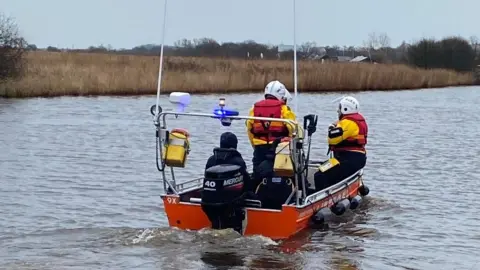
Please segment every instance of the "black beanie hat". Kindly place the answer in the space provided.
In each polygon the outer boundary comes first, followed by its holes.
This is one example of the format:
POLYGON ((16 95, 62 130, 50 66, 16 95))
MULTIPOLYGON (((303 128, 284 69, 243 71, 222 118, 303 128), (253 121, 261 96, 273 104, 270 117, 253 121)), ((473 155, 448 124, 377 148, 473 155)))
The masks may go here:
POLYGON ((232 148, 237 149, 238 140, 237 139, 236 135, 230 132, 226 132, 222 134, 220 138, 220 148, 232 148))

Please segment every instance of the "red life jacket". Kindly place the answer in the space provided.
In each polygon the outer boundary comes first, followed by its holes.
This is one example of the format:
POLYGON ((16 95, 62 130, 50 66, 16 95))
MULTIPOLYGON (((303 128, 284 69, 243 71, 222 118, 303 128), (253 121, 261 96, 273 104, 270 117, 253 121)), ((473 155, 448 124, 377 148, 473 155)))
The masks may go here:
POLYGON ((352 114, 344 115, 340 120, 346 119, 350 120, 356 123, 359 128, 359 134, 356 136, 348 138, 336 145, 331 145, 331 151, 360 151, 365 152, 365 145, 367 144, 368 126, 363 116, 358 113, 354 113, 356 114, 352 114))
MULTIPOLYGON (((273 121, 266 121, 254 120, 254 122, 251 131, 255 138, 263 140, 267 142, 271 142, 280 137, 285 137, 289 135, 289 131, 283 122, 273 121)), ((259 117, 282 118, 282 107, 284 103, 276 99, 266 99, 255 103, 254 105, 253 112, 254 116, 259 117)))

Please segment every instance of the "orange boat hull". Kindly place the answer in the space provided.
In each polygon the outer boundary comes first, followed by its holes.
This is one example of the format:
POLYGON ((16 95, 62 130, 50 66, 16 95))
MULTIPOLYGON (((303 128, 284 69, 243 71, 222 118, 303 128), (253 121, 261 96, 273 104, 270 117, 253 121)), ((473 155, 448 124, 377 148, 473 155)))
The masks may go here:
MULTIPOLYGON (((294 235, 300 231, 309 227, 312 216, 321 208, 330 207, 336 202, 346 198, 351 198, 359 194, 359 189, 362 179, 358 178, 348 186, 323 199, 302 207, 297 207, 294 205, 283 205, 282 210, 275 210, 260 208, 253 208, 247 207, 247 223, 244 235, 262 235, 275 240, 285 239, 294 235)), ((163 200, 170 227, 192 230, 198 230, 211 227, 211 223, 203 211, 200 204, 181 201, 179 195, 172 194, 161 196, 163 200)))

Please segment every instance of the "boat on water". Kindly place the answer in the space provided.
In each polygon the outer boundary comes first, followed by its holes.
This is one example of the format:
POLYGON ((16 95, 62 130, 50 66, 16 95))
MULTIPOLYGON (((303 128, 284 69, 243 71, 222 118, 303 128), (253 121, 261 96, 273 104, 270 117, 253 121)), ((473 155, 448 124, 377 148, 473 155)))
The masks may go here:
MULTIPOLYGON (((277 142, 273 176, 268 181, 288 181, 292 189, 288 193, 276 194, 276 200, 281 202, 275 206, 264 199, 241 199, 244 216, 241 235, 262 235, 275 240, 286 239, 315 224, 324 223, 332 214, 343 215, 348 209, 355 210, 370 191, 363 181, 363 168, 334 185, 312 193, 307 187, 313 183, 313 175, 315 171, 333 166, 330 159, 322 160, 310 160, 310 147, 312 135, 315 131, 318 117, 312 114, 305 116, 303 120, 303 126, 296 121, 277 118, 243 116, 236 110, 227 108, 225 98, 220 98, 218 107, 204 113, 186 112, 191 98, 190 93, 174 92, 169 95, 169 102, 177 108, 170 110, 163 110, 159 105, 162 72, 163 52, 163 40, 162 43, 157 94, 157 103, 150 108, 156 130, 156 163, 163 182, 164 192, 161 196, 170 226, 188 230, 198 230, 212 227, 212 221, 206 213, 204 207, 212 204, 204 193, 217 194, 227 188, 234 190, 243 181, 236 166, 215 166, 203 172, 203 176, 193 179, 176 179, 175 170, 184 168, 190 153, 190 140, 188 131, 184 129, 169 129, 166 118, 174 116, 191 119, 191 121, 216 121, 227 127, 239 122, 234 120, 254 120, 274 122, 281 122, 292 127, 293 131, 291 140, 277 142)), ((297 102, 296 49, 294 44, 294 72, 295 102, 297 102)), ((167 2, 165 0, 164 19, 164 34, 167 2)), ((207 147, 203 151, 212 149, 207 147)))
MULTIPOLYGON (((368 195, 369 189, 363 182, 363 169, 360 170, 338 183, 325 189, 309 194, 306 187, 313 182, 313 173, 322 166, 329 166, 329 160, 323 161, 317 161, 309 160, 310 145, 312 133, 305 132, 308 137, 305 141, 304 131, 310 130, 308 126, 317 124, 309 121, 312 115, 307 115, 304 119, 304 124, 303 128, 295 122, 286 119, 245 116, 239 115, 238 111, 215 108, 213 112, 201 113, 186 112, 182 109, 161 112, 155 115, 157 168, 161 173, 165 192, 161 195, 168 220, 170 226, 182 229, 197 230, 212 227, 211 222, 202 209, 202 194, 205 188, 212 188, 227 180, 236 178, 208 178, 204 176, 184 181, 177 181, 174 170, 184 168, 189 152, 189 135, 187 131, 182 129, 168 129, 167 122, 167 116, 190 118, 195 122, 200 118, 212 121, 218 121, 225 126, 233 124, 234 120, 242 120, 253 119, 267 121, 277 121, 289 124, 294 127, 293 138, 287 142, 290 150, 287 154, 291 160, 296 173, 288 177, 294 183, 291 193, 283 198, 284 202, 280 208, 264 207, 265 201, 250 199, 244 199, 246 222, 244 226, 243 235, 262 235, 275 240, 285 239, 312 225, 325 222, 331 214, 342 215, 349 209, 353 210, 357 208, 362 201, 362 197, 368 195), (168 178, 166 171, 169 167, 170 171, 168 178)), ((190 97, 188 93, 175 92, 170 94, 170 101, 174 104, 183 108, 189 103, 190 97)), ((284 178, 284 172, 274 178, 284 178)), ((150 110, 154 114, 155 104, 150 110)), ((224 103, 226 99, 221 99, 220 103, 224 103)))

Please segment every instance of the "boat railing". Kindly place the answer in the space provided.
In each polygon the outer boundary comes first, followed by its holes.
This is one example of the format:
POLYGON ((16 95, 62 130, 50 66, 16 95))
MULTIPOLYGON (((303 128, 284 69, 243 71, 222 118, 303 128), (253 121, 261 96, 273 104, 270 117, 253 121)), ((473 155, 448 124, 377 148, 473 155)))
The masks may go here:
MULTIPOLYGON (((158 146, 157 153, 157 167, 162 173, 162 177, 164 184, 164 188, 166 192, 170 191, 176 194, 189 190, 193 190, 199 187, 203 179, 202 177, 197 178, 177 184, 175 177, 174 168, 170 166, 171 177, 171 181, 168 180, 165 172, 165 168, 164 164, 159 165, 159 160, 163 155, 162 143, 165 143, 165 136, 167 128, 166 116, 175 116, 176 118, 179 116, 196 117, 211 118, 223 121, 242 120, 252 120, 267 121, 282 122, 292 128, 293 143, 291 144, 291 148, 294 165, 301 170, 303 170, 302 166, 304 166, 300 159, 301 155, 298 155, 299 151, 303 151, 303 148, 297 149, 297 141, 303 141, 303 133, 298 122, 293 120, 287 119, 267 117, 248 116, 236 115, 220 115, 212 113, 187 112, 181 111, 161 111, 154 116, 154 124, 157 129, 157 142, 158 146)), ((294 179, 295 185, 297 188, 302 180, 302 186, 305 186, 306 179, 295 174, 294 179)), ((300 205, 300 198, 305 199, 306 195, 306 192, 295 192, 296 205, 300 205)), ((153 106, 151 109, 153 115, 153 106)))
MULTIPOLYGON (((357 179, 363 175, 363 169, 360 170, 351 175, 340 182, 332 186, 319 191, 306 197, 306 198, 302 204, 297 206, 298 208, 302 208, 321 200, 329 196, 336 197, 333 195, 340 191, 344 190, 354 183, 357 179)), ((262 204, 260 200, 249 199, 245 199, 244 203, 246 207, 261 208, 262 204)), ((193 197, 189 199, 189 202, 194 203, 200 203, 202 202, 201 198, 195 198, 193 197)), ((284 205, 288 205, 291 199, 295 192, 292 193, 285 202, 284 205)), ((331 198, 336 201, 341 199, 340 197, 338 198, 331 198)), ((188 182, 190 182, 199 179, 195 179, 188 182)), ((196 189, 200 188, 197 185, 196 189)), ((313 163, 311 167, 315 166, 313 163)), ((199 178, 200 179, 204 178, 199 178)))
POLYGON ((199 188, 203 183, 203 181, 204 177, 200 177, 196 178, 179 183, 176 183, 175 188, 175 189, 178 193, 182 193, 190 191, 192 191, 199 188))
POLYGON ((280 118, 263 117, 249 116, 243 116, 239 115, 235 116, 221 116, 216 114, 210 113, 185 112, 184 112, 168 111, 159 113, 155 120, 155 125, 163 129, 166 128, 166 115, 174 115, 175 117, 182 116, 186 116, 205 117, 217 119, 245 120, 273 121, 278 122, 282 122, 286 124, 291 126, 293 129, 292 136, 297 136, 299 128, 298 127, 298 122, 293 120, 280 118), (159 125, 160 121, 160 117, 163 124, 159 125))
MULTIPOLYGON (((318 201, 330 196, 344 189, 354 183, 357 178, 362 176, 363 174, 363 169, 361 169, 356 172, 350 176, 344 179, 340 182, 324 189, 316 192, 306 197, 306 198, 303 203, 300 207, 304 207, 318 201)), ((315 166, 314 164, 311 165, 315 166)))
MULTIPOLYGON (((159 137, 159 141, 162 141, 164 132, 160 132, 166 130, 167 126, 166 115, 180 116, 205 117, 217 119, 228 118, 234 120, 250 120, 273 121, 279 121, 291 126, 293 130, 293 134, 294 139, 304 139, 298 136, 299 126, 297 122, 287 119, 265 117, 245 116, 235 115, 237 116, 221 116, 211 113, 184 112, 170 111, 160 112, 156 117, 155 122, 158 130, 159 137)), ((298 207, 303 207, 329 196, 347 187, 353 183, 357 176, 359 176, 363 173, 363 169, 355 173, 351 176, 332 186, 307 196, 305 192, 298 194, 298 192, 293 192, 286 201, 287 205, 294 195, 297 208, 298 207), (303 199, 300 204, 300 197, 304 198, 303 199)), ((168 187, 175 194, 183 193, 200 189, 203 183, 203 177, 200 177, 179 183, 176 182, 175 175, 172 166, 171 171, 172 181, 169 182, 163 169, 162 172, 165 191, 168 187)), ((295 186, 298 186, 301 181, 304 187, 307 181, 307 175, 302 175, 299 179, 298 175, 295 175, 295 186)), ((307 164, 308 168, 317 168, 319 164, 325 162, 321 160, 311 160, 307 164)), ((296 144, 292 143, 292 152, 297 154, 296 144)), ((294 158, 295 165, 299 167, 300 163, 298 159, 294 158)), ((159 146, 160 156, 162 156, 162 147, 159 146)), ((199 198, 191 198, 195 201, 199 198)), ((256 206, 254 207, 261 207, 261 204, 256 206)), ((297 157, 297 155, 292 156, 297 157)))
MULTIPOLYGON (((174 188, 177 192, 178 193, 183 193, 193 191, 198 189, 202 187, 204 177, 202 176, 203 177, 198 177, 193 179, 187 180, 180 183, 175 183, 175 187, 174 188)), ((247 171, 251 173, 251 172, 253 168, 253 164, 247 164, 247 171)))

